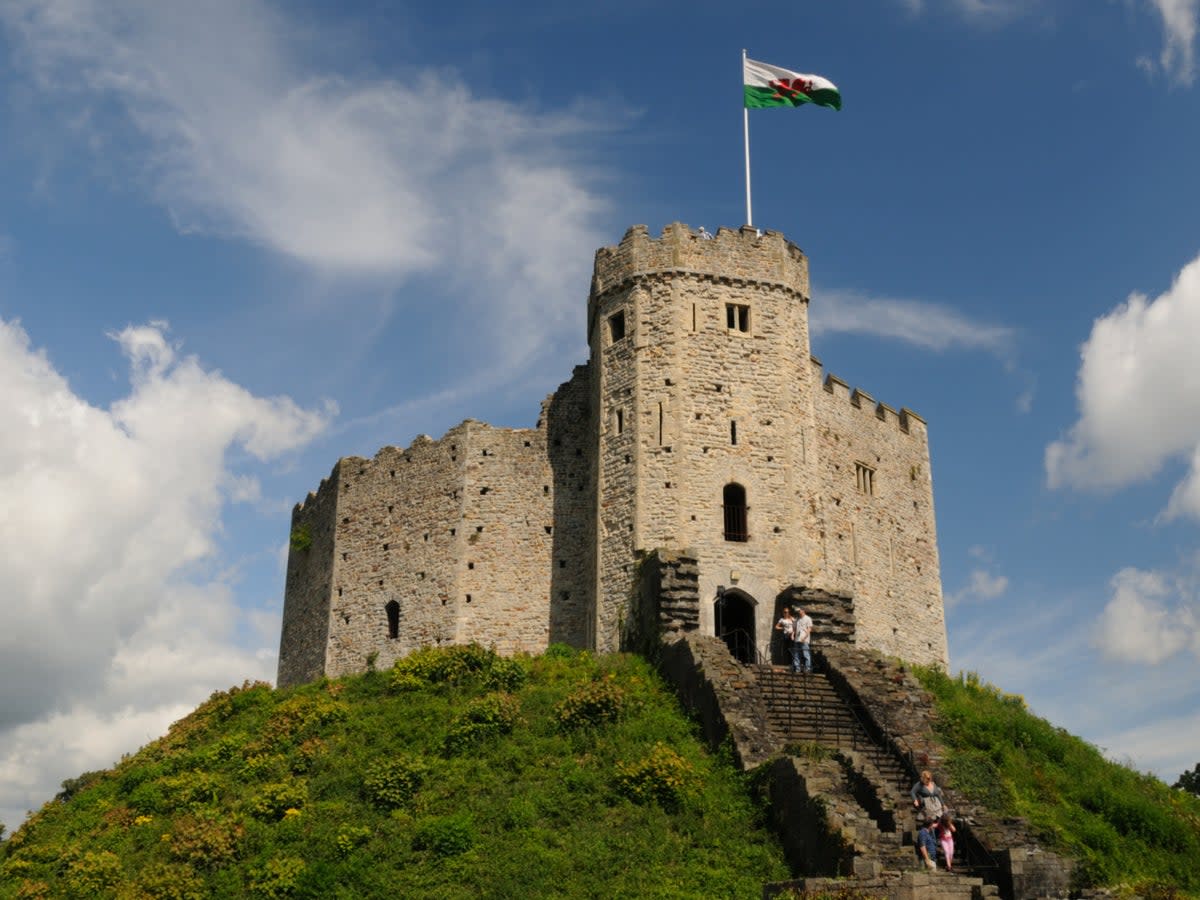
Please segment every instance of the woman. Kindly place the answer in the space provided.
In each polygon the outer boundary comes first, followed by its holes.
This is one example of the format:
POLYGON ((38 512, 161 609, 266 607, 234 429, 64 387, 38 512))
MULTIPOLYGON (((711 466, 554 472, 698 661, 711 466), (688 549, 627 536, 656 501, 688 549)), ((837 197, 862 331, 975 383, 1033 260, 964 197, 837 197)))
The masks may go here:
POLYGON ((940 819, 945 811, 944 800, 941 788, 934 783, 932 773, 928 770, 923 770, 920 774, 920 779, 913 787, 910 793, 913 800, 914 807, 919 811, 919 818, 923 825, 940 819))

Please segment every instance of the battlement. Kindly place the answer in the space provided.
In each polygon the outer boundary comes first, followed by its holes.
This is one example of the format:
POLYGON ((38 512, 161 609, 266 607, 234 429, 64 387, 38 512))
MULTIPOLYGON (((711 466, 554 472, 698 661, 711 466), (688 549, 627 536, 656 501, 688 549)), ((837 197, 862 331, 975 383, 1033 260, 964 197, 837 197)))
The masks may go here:
POLYGON ((596 252, 591 295, 595 299, 639 276, 670 273, 684 273, 725 282, 768 283, 783 286, 807 300, 809 287, 807 258, 799 248, 775 231, 760 232, 752 227, 744 226, 738 229, 720 228, 714 236, 704 236, 679 222, 667 225, 660 238, 651 238, 645 225, 636 225, 630 228, 616 247, 603 247, 596 252))
POLYGON ((814 380, 820 383, 825 393, 831 395, 834 399, 873 416, 884 423, 896 427, 901 433, 925 435, 926 421, 918 414, 907 408, 896 409, 884 403, 876 401, 871 395, 857 387, 851 387, 846 381, 831 373, 824 373, 823 364, 815 357, 811 357, 814 380))

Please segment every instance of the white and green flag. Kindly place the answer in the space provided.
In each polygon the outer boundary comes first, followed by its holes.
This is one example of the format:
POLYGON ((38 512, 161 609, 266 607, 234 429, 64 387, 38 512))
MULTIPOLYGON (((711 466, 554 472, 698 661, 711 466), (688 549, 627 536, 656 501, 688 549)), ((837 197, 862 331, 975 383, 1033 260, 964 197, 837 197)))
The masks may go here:
POLYGON ((799 73, 761 62, 744 58, 744 107, 748 109, 778 107, 796 107, 808 103, 841 110, 841 97, 838 88, 829 80, 817 75, 799 73))

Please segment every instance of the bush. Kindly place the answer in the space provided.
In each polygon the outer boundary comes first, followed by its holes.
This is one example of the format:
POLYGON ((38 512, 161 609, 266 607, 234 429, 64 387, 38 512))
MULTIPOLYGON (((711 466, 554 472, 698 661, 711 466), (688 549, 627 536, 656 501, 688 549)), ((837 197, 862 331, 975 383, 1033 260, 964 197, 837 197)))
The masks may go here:
POLYGON ((452 725, 443 742, 443 751, 450 755, 459 753, 495 736, 510 733, 518 720, 519 707, 515 698, 506 694, 491 694, 472 701, 452 725))
POLYGON ((625 705, 626 699, 624 690, 612 681, 611 677, 591 682, 567 696, 555 709, 555 717, 561 729, 566 730, 597 726, 616 721, 620 716, 625 705))
POLYGON ((492 651, 474 643, 467 645, 422 648, 394 662, 390 685, 397 690, 413 690, 429 685, 458 685, 481 676, 494 666, 499 657, 492 651))
POLYGON ((650 754, 638 762, 616 764, 616 786, 620 793, 636 803, 643 804, 655 802, 667 810, 677 809, 687 790, 693 773, 692 766, 672 749, 661 742, 656 744, 650 754))
POLYGON ((290 897, 296 892, 306 868, 305 862, 298 857, 275 857, 261 866, 253 868, 250 875, 250 891, 253 896, 273 899, 290 897))
POLYGON ((337 855, 343 858, 350 855, 353 851, 367 842, 371 837, 374 831, 368 826, 344 826, 339 831, 335 839, 335 851, 337 855))
POLYGON ((301 809, 308 800, 307 783, 301 779, 292 781, 267 784, 250 800, 249 810, 255 817, 264 820, 280 820, 289 809, 301 809))
POLYGON ((150 866, 140 875, 135 885, 137 897, 152 900, 204 900, 208 895, 203 881, 191 867, 187 865, 158 863, 150 866))
POLYGON ((241 822, 221 818, 214 814, 189 814, 181 817, 174 822, 168 841, 170 853, 178 861, 187 863, 200 868, 212 869, 220 867, 238 856, 245 829, 241 822))
POLYGON ((91 898, 108 893, 121 879, 121 861, 114 853, 107 851, 88 851, 68 864, 65 878, 68 896, 81 898, 91 898))
POLYGON ((394 809, 403 806, 409 802, 419 788, 425 777, 425 767, 419 760, 401 757, 374 763, 367 767, 363 778, 362 791, 365 798, 376 807, 383 809, 394 809))
POLYGON ((497 657, 486 671, 483 680, 484 687, 490 690, 500 691, 509 693, 517 691, 527 682, 529 674, 528 662, 526 658, 520 657, 509 658, 497 657))
POLYGON ((452 816, 438 817, 425 820, 417 829, 414 835, 412 845, 415 850, 425 850, 437 857, 443 858, 464 853, 474 845, 475 837, 473 825, 468 816, 460 814, 452 816))

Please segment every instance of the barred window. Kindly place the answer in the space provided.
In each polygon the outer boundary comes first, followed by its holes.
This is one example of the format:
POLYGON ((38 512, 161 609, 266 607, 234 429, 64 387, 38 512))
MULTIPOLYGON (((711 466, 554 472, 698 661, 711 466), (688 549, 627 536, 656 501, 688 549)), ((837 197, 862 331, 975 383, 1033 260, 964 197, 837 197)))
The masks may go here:
POLYGON ((856 463, 856 482, 857 488, 860 492, 870 496, 874 496, 874 480, 875 470, 872 468, 862 463, 856 463))
POLYGON ((746 542, 748 538, 746 493, 744 487, 734 482, 725 486, 723 493, 724 525, 724 537, 725 541, 746 542))

